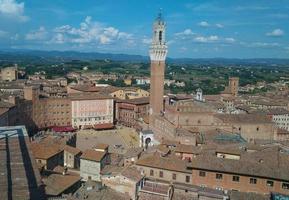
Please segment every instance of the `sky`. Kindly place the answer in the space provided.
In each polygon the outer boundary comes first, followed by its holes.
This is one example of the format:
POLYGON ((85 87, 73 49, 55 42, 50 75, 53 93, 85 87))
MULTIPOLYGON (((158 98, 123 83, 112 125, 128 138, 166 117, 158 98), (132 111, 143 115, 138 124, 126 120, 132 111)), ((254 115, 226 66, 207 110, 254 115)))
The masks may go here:
POLYGON ((22 49, 45 50, 55 50, 64 51, 69 50, 85 52, 123 53, 130 54, 147 55, 152 35, 152 24, 158 13, 161 7, 167 26, 167 33, 166 37, 169 51, 168 56, 174 58, 214 58, 218 57, 231 58, 289 58, 289 0, 154 0, 21 0, 0 0, 0 49, 22 49))

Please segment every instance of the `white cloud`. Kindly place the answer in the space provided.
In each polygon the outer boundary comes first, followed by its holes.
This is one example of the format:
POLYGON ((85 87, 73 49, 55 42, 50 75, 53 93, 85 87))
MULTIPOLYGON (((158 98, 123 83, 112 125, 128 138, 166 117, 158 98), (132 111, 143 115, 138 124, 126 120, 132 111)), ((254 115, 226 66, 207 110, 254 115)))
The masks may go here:
POLYGON ((196 42, 205 43, 215 42, 219 40, 219 37, 215 35, 211 35, 213 36, 204 37, 206 36, 199 36, 194 38, 195 43, 196 42))
POLYGON ((23 22, 27 21, 29 19, 28 17, 24 15, 24 2, 18 3, 14 0, 0 0, 0 14, 3 16, 10 18, 12 18, 18 21, 23 22))
POLYGON ((63 34, 61 33, 56 33, 51 40, 50 42, 49 40, 49 43, 64 44, 65 43, 65 39, 63 34))
POLYGON ((203 21, 197 24, 200 26, 203 27, 209 27, 211 25, 207 22, 205 21, 203 21))
POLYGON ((233 38, 225 38, 225 41, 229 43, 234 43, 236 40, 233 38))
POLYGON ((267 48, 280 47, 280 44, 278 43, 274 43, 258 42, 255 42, 251 43, 245 43, 244 42, 245 46, 249 47, 260 48, 267 48))
POLYGON ((40 41, 42 40, 46 40, 48 36, 48 32, 46 31, 45 27, 41 26, 38 30, 32 31, 26 34, 25 39, 28 40, 36 40, 40 41))
POLYGON ((274 29, 273 31, 266 33, 267 36, 276 37, 280 37, 284 35, 284 31, 281 29, 274 29))
POLYGON ((176 36, 185 36, 194 35, 195 33, 191 31, 193 30, 190 29, 186 29, 182 32, 175 33, 176 36))
POLYGON ((152 39, 150 38, 143 38, 142 41, 142 43, 148 45, 152 43, 152 39))
POLYGON ((187 51, 189 49, 186 47, 181 47, 180 50, 183 51, 187 51))
POLYGON ((65 25, 58 27, 54 28, 54 36, 50 42, 60 43, 65 43, 63 42, 79 44, 90 43, 104 45, 111 44, 117 41, 126 41, 129 45, 133 44, 133 35, 128 33, 119 31, 117 28, 111 26, 107 27, 102 24, 98 22, 92 21, 92 18, 88 15, 82 23, 80 23, 80 28, 73 27, 69 25, 65 25))
POLYGON ((224 25, 219 23, 218 23, 214 25, 218 28, 224 28, 224 25))

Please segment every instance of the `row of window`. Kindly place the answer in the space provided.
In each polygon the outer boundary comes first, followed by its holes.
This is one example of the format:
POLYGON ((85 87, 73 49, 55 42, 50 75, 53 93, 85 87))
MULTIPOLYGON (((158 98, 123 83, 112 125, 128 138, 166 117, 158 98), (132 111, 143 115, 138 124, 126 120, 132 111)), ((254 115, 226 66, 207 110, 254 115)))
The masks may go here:
POLYGON ((279 118, 275 117, 277 118, 273 117, 273 120, 276 121, 289 121, 289 118, 279 118))
POLYGON ((42 105, 44 106, 39 105, 38 107, 39 109, 43 108, 44 109, 46 107, 50 107, 51 108, 55 107, 55 108, 67 106, 68 107, 71 105, 69 104, 59 104, 53 105, 55 104, 51 104, 47 105, 42 105))
MULTIPOLYGON (((185 176, 185 182, 189 183, 190 181, 190 176, 186 175, 188 176, 185 176)), ((162 178, 163 178, 164 174, 163 171, 159 171, 159 177, 162 178)), ((172 179, 175 180, 177 179, 177 174, 173 173, 172 174, 172 179)), ((150 176, 154 176, 154 170, 151 169, 150 172, 150 176)))
MULTIPOLYGON (((235 182, 240 182, 240 176, 238 176, 234 175, 233 177, 232 175, 232 181, 235 182)), ((266 183, 267 186, 273 187, 274 185, 274 181, 270 180, 267 180, 266 183)), ((218 180, 222 180, 223 178, 223 174, 219 173, 216 173, 216 179, 218 180)), ((257 184, 257 179, 255 178, 250 178, 249 183, 252 184, 257 184)), ((282 188, 285 189, 289 189, 289 183, 282 183, 282 188)), ((199 171, 199 175, 200 177, 204 177, 206 176, 206 172, 204 171, 199 171)))
MULTIPOLYGON (((110 119, 112 118, 109 116, 105 117, 104 115, 104 117, 100 117, 88 118, 80 118, 79 120, 80 122, 93 121, 93 120, 96 121, 110 119)), ((77 122, 78 120, 79 119, 74 119, 74 122, 77 122)))

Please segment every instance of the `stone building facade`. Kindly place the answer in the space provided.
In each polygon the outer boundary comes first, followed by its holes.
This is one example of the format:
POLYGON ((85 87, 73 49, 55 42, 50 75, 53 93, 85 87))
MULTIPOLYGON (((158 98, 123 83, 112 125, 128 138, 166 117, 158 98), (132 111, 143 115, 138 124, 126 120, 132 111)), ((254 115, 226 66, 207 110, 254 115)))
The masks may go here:
POLYGON ((84 95, 79 96, 71 96, 71 110, 72 114, 71 121, 72 126, 79 129, 88 127, 89 128, 94 128, 98 129, 105 128, 112 128, 114 121, 114 102, 112 98, 108 96, 100 95, 84 95))
POLYGON ((64 166, 68 167, 69 168, 79 169, 80 165, 80 157, 82 153, 78 148, 72 147, 68 145, 67 144, 64 148, 64 166))
POLYGON ((142 119, 147 116, 148 116, 149 112, 149 99, 146 97, 142 98, 141 98, 126 100, 120 100, 116 102, 116 119, 119 123, 129 127, 135 127, 136 124, 138 120, 142 119))
POLYGON ((81 176, 83 180, 88 181, 86 180, 101 181, 101 175, 100 173, 103 168, 104 168, 106 161, 106 157, 107 153, 102 151, 98 151, 91 149, 84 151, 80 158, 80 176, 81 176))

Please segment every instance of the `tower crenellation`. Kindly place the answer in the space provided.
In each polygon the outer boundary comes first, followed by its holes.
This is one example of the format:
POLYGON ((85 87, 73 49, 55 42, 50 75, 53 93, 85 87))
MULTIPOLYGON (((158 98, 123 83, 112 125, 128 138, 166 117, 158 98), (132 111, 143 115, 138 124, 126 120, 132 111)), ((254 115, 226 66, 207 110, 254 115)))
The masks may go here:
POLYGON ((152 42, 149 53, 151 61, 165 61, 167 53, 167 47, 165 39, 166 25, 165 21, 164 21, 161 13, 160 13, 154 23, 153 28, 153 37, 152 42))

